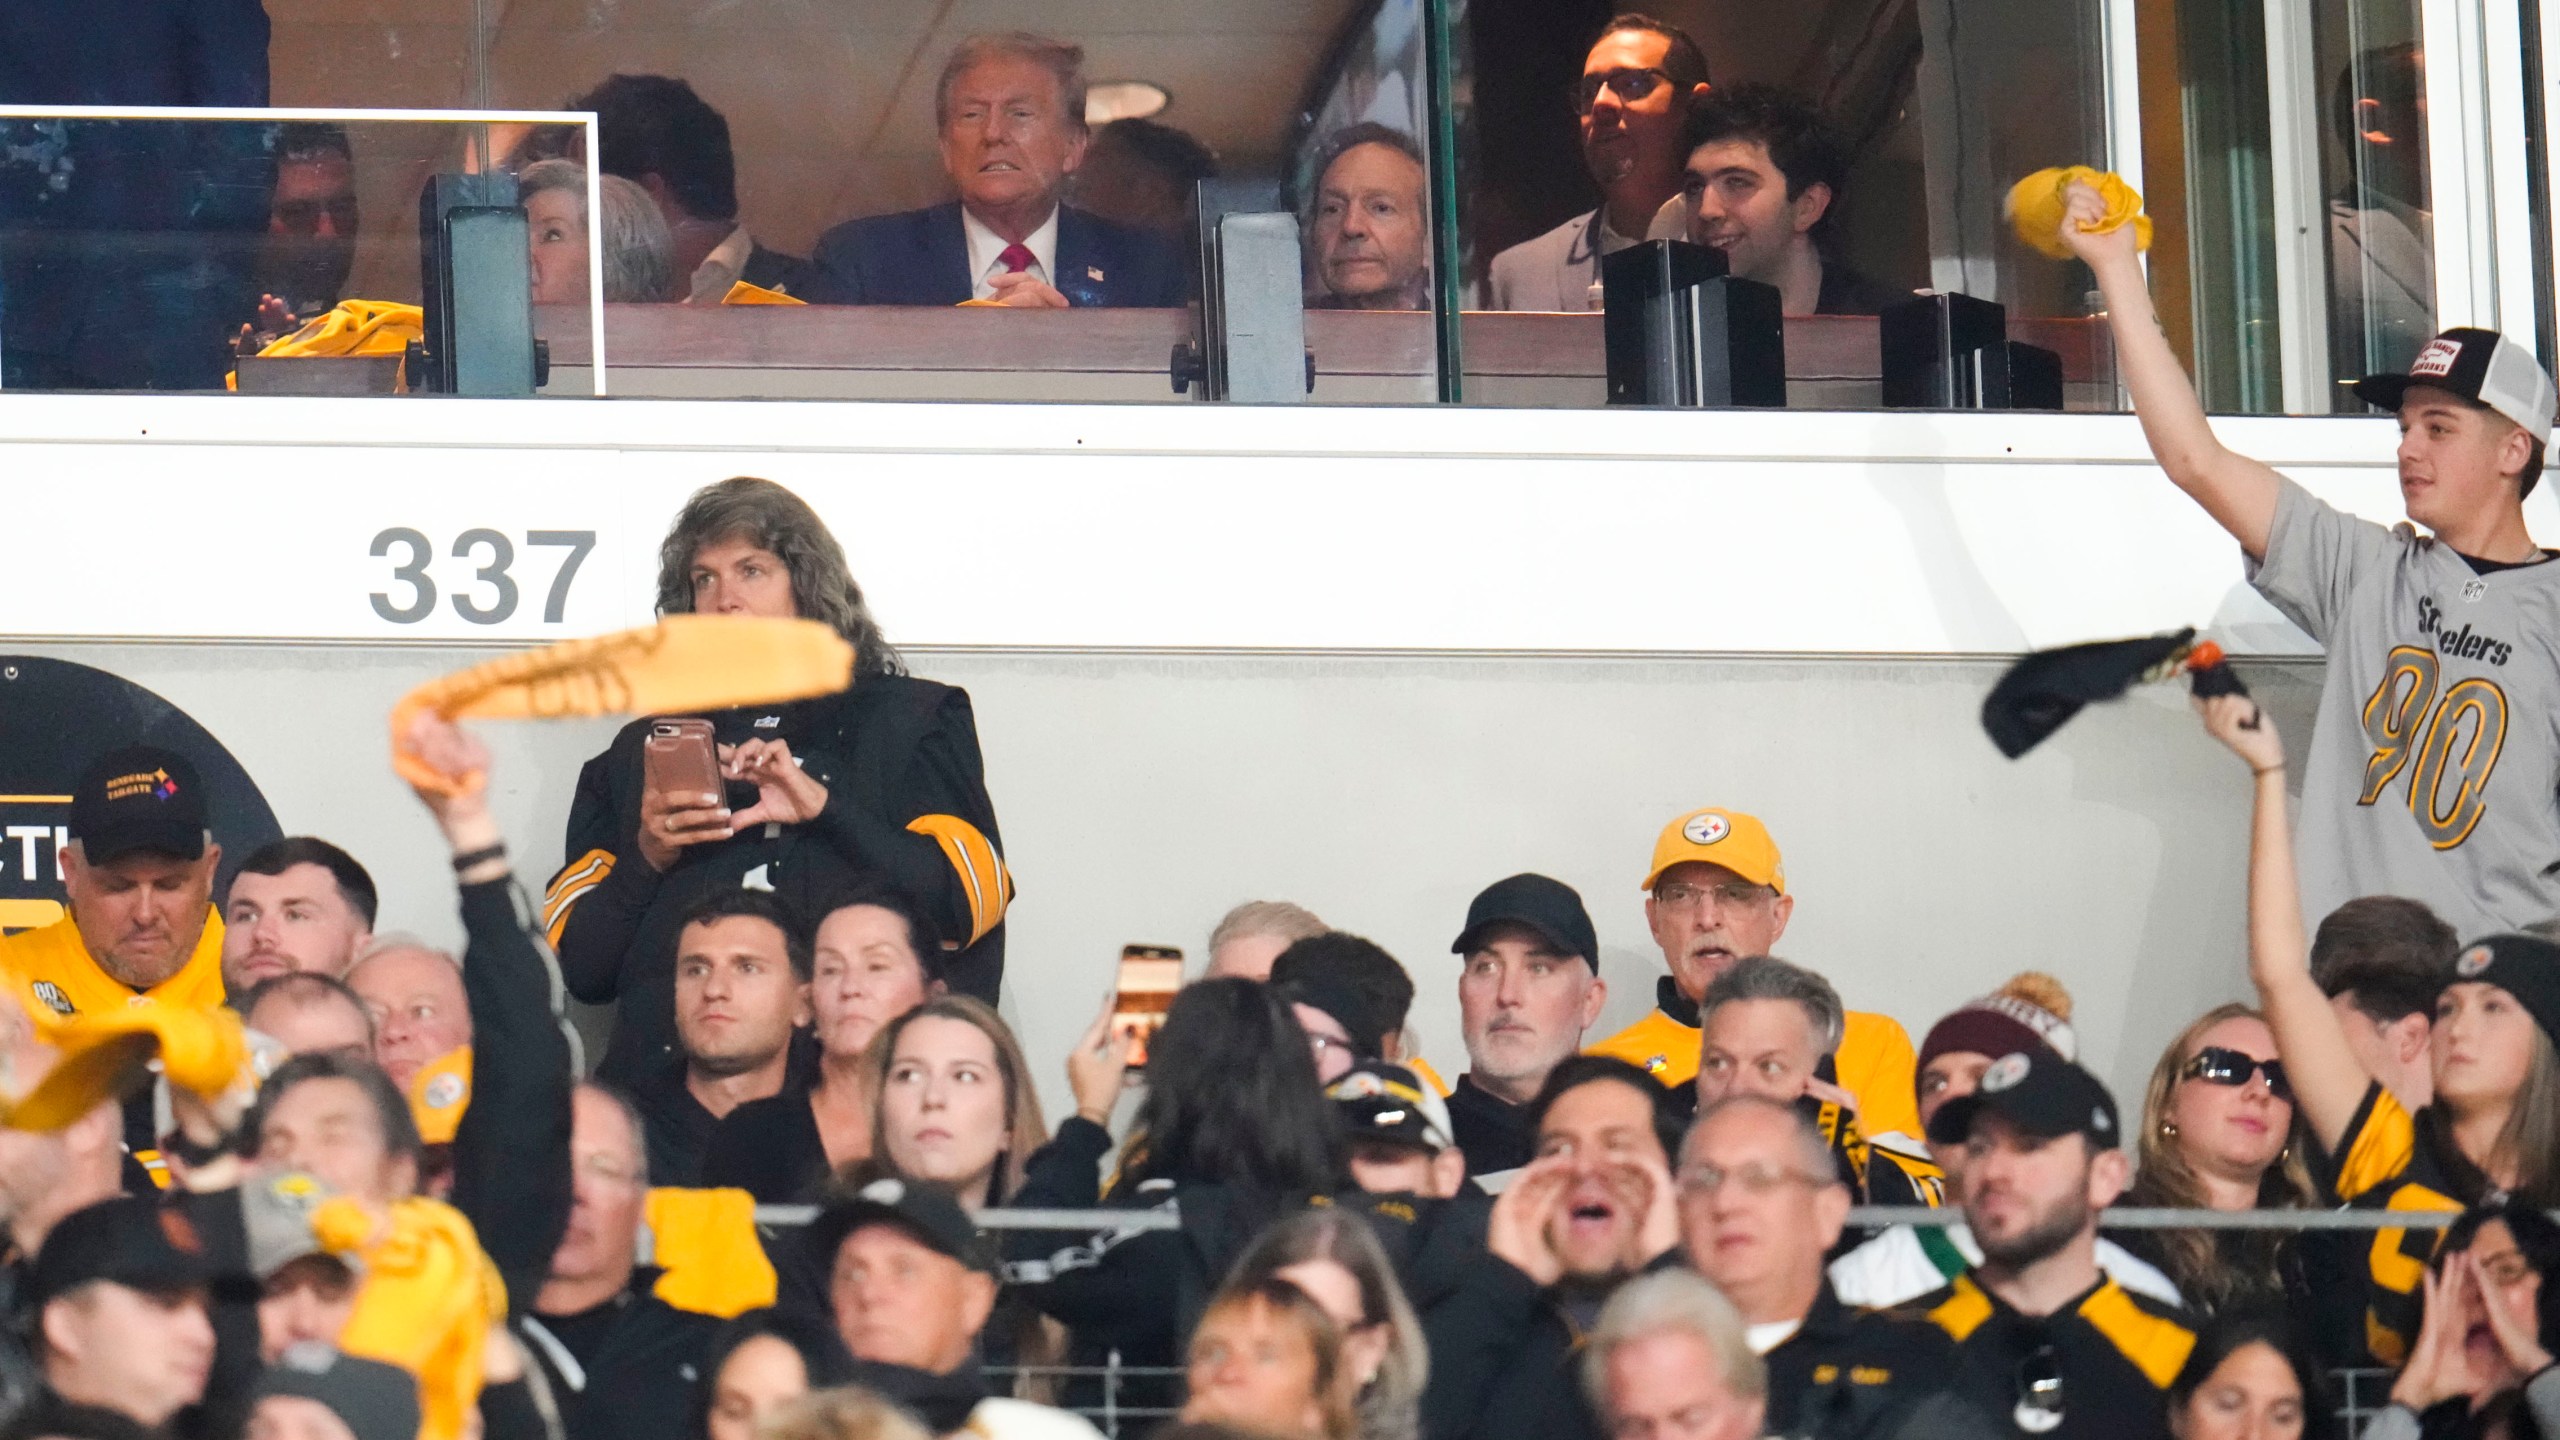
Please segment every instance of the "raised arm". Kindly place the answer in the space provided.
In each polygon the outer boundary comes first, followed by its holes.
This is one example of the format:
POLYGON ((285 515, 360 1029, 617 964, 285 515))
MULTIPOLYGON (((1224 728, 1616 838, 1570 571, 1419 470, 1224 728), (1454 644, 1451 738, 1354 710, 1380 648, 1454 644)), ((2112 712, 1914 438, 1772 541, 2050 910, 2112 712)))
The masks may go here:
POLYGON ((2195 701, 2208 732, 2247 762, 2253 773, 2254 793, 2248 888, 2250 971, 2304 1119, 2323 1149, 2335 1155, 2373 1082, 2350 1049, 2343 1024, 2310 973, 2286 804, 2284 747, 2273 724, 2246 694, 2230 694, 2195 701))
MULTIPOLYGON (((461 911, 467 937, 462 975, 474 1028, 472 1097, 453 1141, 453 1203, 472 1221, 484 1249, 503 1274, 512 1304, 529 1307, 567 1224, 572 1200, 569 1161, 573 1057, 561 1019, 554 971, 532 932, 530 905, 521 898, 484 785, 456 797, 420 788, 419 795, 444 833, 457 866, 461 911)), ((487 771, 488 755, 478 741, 450 722, 430 714, 418 716, 404 740, 409 752, 448 776, 487 771)))
POLYGON ((2163 469, 2254 557, 2263 557, 2273 528, 2279 490, 2277 473, 2265 464, 2225 448, 2216 437, 2191 384, 2162 331, 2137 256, 2132 225, 2102 233, 2084 232, 2079 225, 2103 218, 2107 207, 2093 187, 2076 181, 2070 187, 2060 238, 2092 269, 2110 315, 2119 365, 2149 446, 2163 469))

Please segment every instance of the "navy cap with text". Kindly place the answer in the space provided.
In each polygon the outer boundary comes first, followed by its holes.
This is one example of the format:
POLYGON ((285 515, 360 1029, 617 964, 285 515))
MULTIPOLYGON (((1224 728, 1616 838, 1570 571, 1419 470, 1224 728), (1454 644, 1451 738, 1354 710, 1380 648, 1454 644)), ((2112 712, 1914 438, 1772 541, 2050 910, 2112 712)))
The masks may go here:
POLYGON ((74 785, 68 825, 71 838, 80 845, 82 861, 100 866, 133 853, 149 852, 191 862, 204 856, 208 823, 205 791, 194 766, 184 757, 161 746, 137 745, 115 749, 91 762, 74 785))

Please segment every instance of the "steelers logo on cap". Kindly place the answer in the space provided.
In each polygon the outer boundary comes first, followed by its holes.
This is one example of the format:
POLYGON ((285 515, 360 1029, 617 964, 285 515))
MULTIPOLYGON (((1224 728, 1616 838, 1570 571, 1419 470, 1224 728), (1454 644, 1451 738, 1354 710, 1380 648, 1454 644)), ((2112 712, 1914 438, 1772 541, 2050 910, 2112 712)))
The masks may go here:
POLYGON ((1709 846, 1721 841, 1731 833, 1730 821, 1723 813, 1708 811, 1692 816, 1684 825, 1682 831, 1684 838, 1697 845, 1709 846))
POLYGON ((2007 1090, 2022 1081, 2028 1075, 2032 1063, 2027 1055, 2021 1052, 2014 1052, 2000 1058, 1986 1069, 1980 1081, 1981 1091, 1994 1093, 2007 1090))
POLYGON ((2472 947, 2459 957, 2454 968, 2457 976, 2467 979, 2475 977, 2484 971, 2494 958, 2492 948, 2484 944, 2472 947))
POLYGON ((906 1188, 903 1182, 894 1178, 886 1178, 874 1182, 864 1187, 858 1193, 858 1198, 872 1203, 893 1207, 903 1202, 906 1194, 906 1188))

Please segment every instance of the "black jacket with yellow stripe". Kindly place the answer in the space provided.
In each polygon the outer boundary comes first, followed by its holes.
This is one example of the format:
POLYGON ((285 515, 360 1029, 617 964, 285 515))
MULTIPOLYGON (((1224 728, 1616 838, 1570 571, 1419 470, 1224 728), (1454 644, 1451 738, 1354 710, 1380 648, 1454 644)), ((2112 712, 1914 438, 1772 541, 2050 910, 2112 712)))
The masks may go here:
MULTIPOLYGON (((2422 1119, 2412 1115, 2379 1083, 2370 1085, 2334 1156, 2315 1145, 2311 1154, 2313 1177, 2328 1198, 2352 1208, 2409 1211, 2456 1211, 2481 1199, 2488 1188, 2479 1170, 2461 1155, 2432 1106, 2422 1119)), ((2394 1368, 2405 1361, 2423 1315, 2423 1275, 2443 1232, 2433 1228, 2384 1228, 2355 1237, 2361 1247, 2366 1286, 2363 1326, 2365 1348, 2377 1363, 2394 1368)))
MULTIPOLYGON (((832 894, 863 880, 882 880, 905 894, 940 928, 946 948, 934 970, 950 989, 995 1004, 1002 975, 1002 919, 1013 892, 985 782, 973 713, 965 690, 907 676, 863 676, 845 692, 812 700, 719 712, 709 716, 721 745, 778 738, 830 794, 824 812, 805 824, 757 827, 721 843, 689 847, 663 876, 635 852, 648 720, 628 724, 582 771, 569 818, 565 864, 545 892, 542 921, 559 955, 566 987, 586 1003, 620 1002, 602 1074, 625 1084, 660 1067, 676 1052, 673 1012, 674 947, 684 913, 707 892, 742 885, 769 887, 800 913, 814 916, 832 894)), ((732 808, 753 802, 752 788, 732 784, 732 808)))
POLYGON ((1988 1440, 2008 1433, 2007 1420, 1948 1390, 1955 1368, 1955 1343, 1942 1328, 1907 1316, 1846 1307, 1826 1280, 1796 1331, 1765 1354, 1769 1392, 1764 1434, 1796 1440, 1988 1440))
POLYGON ((2166 1390, 2192 1352, 2196 1337, 2184 1312, 2126 1290, 2104 1273, 2090 1290, 2045 1316, 2028 1316, 2007 1305, 1969 1270, 1938 1291, 1897 1308, 1896 1314, 1927 1319, 1955 1342, 1955 1364, 1947 1387, 1991 1415, 2013 1418, 2022 1399, 2022 1376, 2049 1368, 2061 1378, 2059 1424, 2033 1432, 2053 1440, 2156 1440, 2167 1433, 2166 1390))

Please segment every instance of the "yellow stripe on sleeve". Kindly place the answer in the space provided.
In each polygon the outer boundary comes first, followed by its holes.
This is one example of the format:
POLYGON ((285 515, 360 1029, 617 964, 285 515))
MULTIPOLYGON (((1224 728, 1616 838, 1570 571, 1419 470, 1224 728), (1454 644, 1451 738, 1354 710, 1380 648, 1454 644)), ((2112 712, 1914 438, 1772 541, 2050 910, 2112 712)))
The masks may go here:
POLYGON ((2363 1122, 2347 1141, 2343 1162, 2338 1167, 2335 1189, 2340 1200, 2352 1200, 2393 1180, 2407 1170, 2415 1158, 2416 1140, 2414 1120, 2389 1090, 2377 1085, 2371 1102, 2364 1109, 2363 1122))
POLYGON ((563 870, 546 891, 541 921, 547 937, 554 946, 559 945, 571 909, 577 899, 609 877, 616 862, 612 852, 594 848, 563 870))
POLYGON ((1968 1275, 1958 1275, 1952 1283, 1951 1297, 1927 1313, 1927 1318, 1960 1345, 1994 1313, 1992 1303, 1968 1275))
POLYGON ((2197 1337, 2185 1326, 2142 1309, 2117 1284, 2104 1284, 2079 1307, 2079 1314, 2111 1342, 2156 1388, 2166 1389, 2185 1365, 2197 1337))
POLYGON ((905 829, 934 839, 957 874, 967 898, 972 930, 964 943, 975 943, 1001 922, 1012 895, 1012 884, 998 851, 978 828, 957 816, 930 813, 909 822, 905 829))

